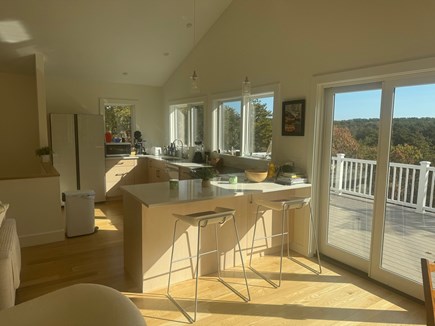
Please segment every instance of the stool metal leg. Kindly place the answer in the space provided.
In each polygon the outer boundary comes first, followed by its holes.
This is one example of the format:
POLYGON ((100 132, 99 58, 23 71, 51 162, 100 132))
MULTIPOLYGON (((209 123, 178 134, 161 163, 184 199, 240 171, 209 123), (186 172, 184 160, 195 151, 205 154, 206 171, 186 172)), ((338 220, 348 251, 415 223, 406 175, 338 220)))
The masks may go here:
MULTIPOLYGON (((175 299, 171 296, 170 291, 171 278, 173 261, 173 257, 175 245, 175 240, 177 225, 179 221, 180 220, 176 220, 174 227, 173 238, 172 248, 171 253, 171 257, 169 274, 167 292, 167 296, 170 300, 183 314, 188 320, 191 324, 192 323, 196 320, 196 299, 195 302, 195 314, 193 320, 191 317, 185 310, 185 309, 181 307, 175 299)), ((196 286, 195 293, 195 300, 196 298, 196 291, 197 287, 196 286)), ((197 272, 196 270, 196 274, 197 276, 197 272)), ((198 263, 197 266, 198 268, 198 263)))
POLYGON ((282 207, 281 224, 281 233, 276 234, 271 236, 266 236, 265 239, 274 237, 281 236, 280 268, 279 273, 279 280, 277 284, 267 277, 252 267, 252 260, 254 244, 255 240, 261 240, 255 238, 258 219, 259 210, 261 205, 257 205, 256 220, 254 226, 250 257, 249 264, 249 268, 259 276, 276 288, 280 287, 282 282, 282 270, 283 260, 284 240, 284 236, 287 235, 287 256, 294 261, 309 269, 317 274, 322 274, 322 268, 320 258, 319 246, 318 241, 318 237, 316 232, 316 228, 312 212, 311 203, 308 203, 310 212, 310 221, 312 226, 312 230, 316 246, 317 259, 319 267, 319 272, 306 265, 299 262, 290 256, 290 245, 289 232, 285 230, 285 221, 287 220, 288 225, 288 215, 289 207, 285 205, 282 207))
POLYGON ((283 257, 284 239, 284 223, 286 215, 287 210, 282 210, 282 214, 281 233, 281 246, 280 263, 280 267, 279 278, 278 287, 282 286, 281 285, 282 279, 282 269, 283 257))
MULTIPOLYGON (((248 286, 247 278, 245 269, 243 259, 240 243, 239 238, 235 217, 233 215, 232 220, 233 218, 233 224, 237 242, 237 244, 241 260, 242 268, 244 276, 245 284, 247 292, 247 297, 242 294, 232 286, 224 280, 222 279, 220 275, 220 271, 218 272, 219 278, 218 276, 219 281, 227 287, 237 295, 243 300, 246 302, 250 301, 250 294, 248 286)), ((218 264, 220 265, 220 261, 218 264)))
POLYGON ((252 242, 250 258, 249 263, 249 268, 255 273, 266 281, 270 284, 275 288, 276 288, 280 287, 282 278, 282 261, 283 255, 284 239, 284 235, 289 233, 288 232, 284 232, 284 227, 285 213, 283 210, 282 217, 282 224, 281 233, 275 235, 269 236, 265 236, 264 239, 272 238, 277 236, 281 236, 281 248, 280 267, 280 271, 279 280, 278 284, 277 284, 263 274, 252 267, 252 257, 253 253, 254 243, 256 240, 260 240, 262 239, 257 239, 255 238, 256 230, 258 219, 258 215, 260 207, 258 204, 257 209, 256 216, 256 220, 254 225, 254 229, 252 242))
POLYGON ((251 268, 252 263, 252 259, 254 246, 255 237, 257 225, 259 209, 260 207, 261 206, 257 205, 256 218, 254 224, 254 228, 252 240, 251 250, 249 262, 249 267, 251 268))
POLYGON ((317 257, 319 268, 319 274, 323 273, 322 272, 322 268, 320 259, 320 255, 318 238, 316 226, 314 222, 314 218, 313 217, 311 203, 309 203, 310 216, 312 227, 313 234, 316 245, 316 249, 317 257))
MULTIPOLYGON (((201 233, 201 229, 207 226, 207 222, 206 219, 202 225, 200 220, 197 225, 198 231, 196 256, 195 279, 195 304, 193 318, 189 315, 185 309, 179 305, 177 301, 171 296, 170 291, 172 269, 175 243, 177 225, 180 220, 176 220, 174 227, 169 273, 167 292, 167 296, 187 319, 191 323, 196 321, 198 305, 198 291, 199 269, 199 261, 201 256, 209 254, 215 251, 217 252, 218 266, 218 279, 231 290, 246 302, 250 301, 250 295, 245 268, 244 265, 237 227, 235 220, 235 216, 231 215, 233 219, 234 227, 238 248, 240 255, 248 297, 246 297, 222 279, 220 272, 220 265, 218 231, 218 224, 215 225, 216 249, 205 253, 200 253, 201 233)), ((176 260, 176 262, 181 260, 194 258, 191 256, 182 259, 176 260)))
POLYGON ((197 301, 198 291, 198 281, 199 269, 200 251, 201 231, 201 222, 198 222, 198 229, 197 246, 196 259, 195 284, 195 306, 193 322, 197 321, 196 320, 197 310, 198 303, 197 301))
POLYGON ((249 258, 249 268, 253 267, 252 266, 252 255, 254 251, 255 231, 256 233, 257 229, 258 213, 260 209, 260 205, 258 205, 257 208, 257 213, 255 214, 254 231, 253 235, 252 236, 251 255, 250 253, 249 258))
POLYGON ((218 278, 221 279, 220 268, 220 263, 219 248, 218 231, 218 224, 215 224, 215 232, 216 246, 217 262, 217 266, 218 278))
POLYGON ((310 214, 310 221, 316 247, 317 262, 318 262, 319 269, 318 271, 303 263, 290 256, 289 251, 289 237, 288 240, 288 258, 292 260, 302 266, 317 274, 321 274, 322 272, 322 268, 320 258, 319 246, 316 226, 314 222, 314 220, 312 212, 311 203, 308 203, 310 214))
POLYGON ((173 238, 172 245, 171 256, 170 263, 169 274, 167 290, 167 294, 169 295, 171 279, 172 270, 173 260, 174 249, 175 239, 177 224, 179 220, 176 220, 174 227, 173 238))

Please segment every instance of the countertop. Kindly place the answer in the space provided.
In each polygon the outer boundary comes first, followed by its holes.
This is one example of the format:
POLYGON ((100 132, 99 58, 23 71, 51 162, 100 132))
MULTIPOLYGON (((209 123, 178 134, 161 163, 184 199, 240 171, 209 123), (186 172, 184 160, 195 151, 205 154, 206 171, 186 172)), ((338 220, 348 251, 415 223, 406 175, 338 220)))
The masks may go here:
POLYGON ((51 163, 40 163, 32 164, 28 162, 28 163, 23 170, 22 167, 10 165, 8 169, 1 171, 0 176, 0 180, 6 180, 27 179, 37 178, 54 177, 58 177, 59 175, 58 171, 55 169, 51 163))
POLYGON ((197 163, 191 162, 186 159, 182 159, 178 157, 159 155, 161 156, 151 155, 133 155, 135 156, 129 155, 131 156, 112 156, 106 157, 106 160, 131 160, 145 158, 149 158, 151 159, 164 161, 168 164, 173 165, 179 167, 195 168, 202 167, 211 167, 211 165, 201 163, 197 163))
POLYGON ((289 186, 280 185, 272 182, 252 183, 245 183, 229 184, 228 181, 211 181, 210 187, 202 187, 202 182, 198 179, 193 180, 180 180, 178 189, 170 189, 169 182, 131 185, 121 187, 122 190, 130 194, 143 204, 148 207, 167 205, 204 200, 228 197, 243 196, 255 193, 262 193, 285 190, 297 189, 311 187, 311 184, 305 184, 289 186))

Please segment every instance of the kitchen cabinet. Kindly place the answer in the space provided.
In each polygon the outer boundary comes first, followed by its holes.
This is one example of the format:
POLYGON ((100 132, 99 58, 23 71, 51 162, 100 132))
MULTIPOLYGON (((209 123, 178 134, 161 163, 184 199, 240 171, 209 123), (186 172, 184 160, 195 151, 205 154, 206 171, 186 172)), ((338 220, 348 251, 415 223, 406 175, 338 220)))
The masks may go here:
POLYGON ((106 197, 116 197, 123 196, 120 187, 126 185, 147 183, 148 181, 147 159, 143 158, 135 159, 110 158, 106 160, 106 197))
POLYGON ((168 181, 169 179, 169 174, 167 170, 166 164, 167 164, 165 161, 161 160, 153 159, 149 159, 147 169, 148 167, 148 181, 149 183, 160 182, 168 181))
POLYGON ((120 187, 126 185, 135 184, 133 169, 137 166, 137 159, 106 159, 106 197, 114 197, 121 196, 122 194, 120 187))
POLYGON ((139 158, 137 161, 136 167, 134 169, 134 180, 135 184, 140 184, 147 183, 148 181, 148 162, 149 160, 145 158, 139 158))
POLYGON ((193 178, 191 174, 191 169, 187 167, 180 167, 179 170, 179 179, 182 180, 188 180, 193 178))

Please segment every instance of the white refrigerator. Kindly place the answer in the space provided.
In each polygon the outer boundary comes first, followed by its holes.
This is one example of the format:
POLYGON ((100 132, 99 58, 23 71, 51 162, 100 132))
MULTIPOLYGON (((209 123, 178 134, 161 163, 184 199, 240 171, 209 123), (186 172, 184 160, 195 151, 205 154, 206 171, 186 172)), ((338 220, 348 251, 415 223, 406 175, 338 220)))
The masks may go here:
POLYGON ((67 191, 86 190, 93 190, 95 193, 95 202, 105 201, 105 164, 104 141, 104 121, 102 115, 80 114, 50 114, 50 127, 51 145, 53 152, 53 164, 60 175, 60 188, 62 194, 67 191))

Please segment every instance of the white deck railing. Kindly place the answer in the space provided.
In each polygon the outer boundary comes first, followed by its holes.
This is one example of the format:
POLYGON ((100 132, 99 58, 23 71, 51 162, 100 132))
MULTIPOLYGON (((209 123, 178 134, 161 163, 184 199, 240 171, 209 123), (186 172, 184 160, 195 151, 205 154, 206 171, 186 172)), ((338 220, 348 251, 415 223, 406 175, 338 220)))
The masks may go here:
MULTIPOLYGON (((419 212, 429 211, 435 213, 435 202, 434 198, 435 192, 435 167, 430 167, 431 162, 423 161, 418 165, 395 163, 390 163, 389 174, 389 185, 387 201, 389 203, 414 208, 419 212)), ((376 170, 376 161, 359 159, 345 158, 345 154, 337 154, 337 157, 332 157, 331 168, 331 189, 339 194, 349 194, 366 198, 374 198, 374 189, 376 170)))

